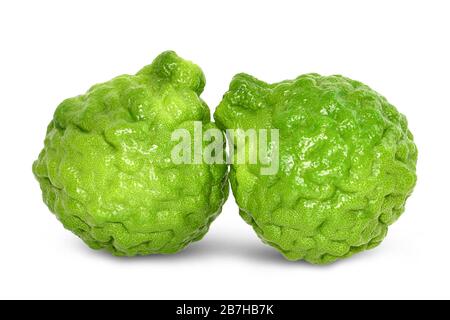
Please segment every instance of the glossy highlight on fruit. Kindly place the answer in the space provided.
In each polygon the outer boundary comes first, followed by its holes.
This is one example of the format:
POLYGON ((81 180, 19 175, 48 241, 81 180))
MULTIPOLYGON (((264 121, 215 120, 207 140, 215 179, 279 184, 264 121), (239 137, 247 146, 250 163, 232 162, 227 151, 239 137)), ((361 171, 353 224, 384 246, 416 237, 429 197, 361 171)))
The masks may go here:
POLYGON ((204 128, 213 128, 208 107, 199 97, 205 85, 205 77, 198 66, 179 57, 173 52, 167 51, 158 56, 151 65, 146 66, 135 75, 122 75, 107 82, 95 85, 85 94, 65 100, 58 106, 48 127, 44 148, 33 165, 33 172, 40 184, 44 201, 65 227, 77 235, 93 249, 105 249, 118 256, 176 253, 192 242, 201 239, 208 230, 209 226, 219 213, 228 193, 227 168, 225 164, 190 164, 174 165, 171 160, 171 150, 177 142, 171 142, 171 133, 180 127, 192 132, 195 121, 202 121, 204 128))
POLYGON ((260 175, 260 164, 233 163, 230 174, 232 189, 243 219, 251 225, 262 240, 277 249, 289 260, 303 260, 317 264, 326 264, 378 246, 386 236, 389 226, 396 221, 403 212, 406 200, 411 194, 416 182, 417 149, 407 125, 407 120, 385 98, 362 83, 340 76, 323 76, 316 74, 306 74, 295 79, 270 85, 246 74, 237 74, 214 115, 220 129, 279 129, 279 172, 274 175, 260 175))

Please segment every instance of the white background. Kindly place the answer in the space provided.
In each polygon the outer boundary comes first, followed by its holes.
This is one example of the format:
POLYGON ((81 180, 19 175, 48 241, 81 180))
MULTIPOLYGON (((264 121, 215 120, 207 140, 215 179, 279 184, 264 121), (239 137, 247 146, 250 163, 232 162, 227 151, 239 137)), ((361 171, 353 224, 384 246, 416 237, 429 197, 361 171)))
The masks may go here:
POLYGON ((0 207, 0 298, 136 298, 163 299, 232 298, 236 299, 391 298, 450 298, 450 218, 449 201, 450 161, 448 148, 450 105, 450 1, 270 1, 130 1, 25 1, 1 1, 0 8, 0 105, 1 154, 0 207), (153 256, 130 259, 110 257, 107 253, 91 251, 80 240, 64 229, 41 201, 41 193, 31 171, 31 165, 42 147, 46 127, 58 103, 65 98, 82 93, 92 84, 107 80, 119 74, 135 72, 161 52, 172 48, 183 57, 199 64, 206 74, 207 84, 203 97, 214 110, 234 73, 245 71, 269 82, 292 78, 304 73, 341 74, 363 81, 384 95, 407 116, 420 152, 418 168, 419 182, 403 216, 391 229, 384 243, 376 249, 326 267, 285 261, 277 252, 261 243, 250 228, 240 219, 232 196, 204 240, 173 256, 153 256))

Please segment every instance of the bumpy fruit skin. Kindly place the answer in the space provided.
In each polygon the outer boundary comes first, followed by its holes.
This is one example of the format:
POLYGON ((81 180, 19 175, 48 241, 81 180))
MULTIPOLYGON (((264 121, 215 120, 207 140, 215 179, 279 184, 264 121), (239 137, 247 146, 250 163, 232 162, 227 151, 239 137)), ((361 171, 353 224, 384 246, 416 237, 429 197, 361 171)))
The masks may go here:
POLYGON ((403 212, 406 199, 410 196, 416 182, 417 149, 407 125, 407 120, 383 97, 362 83, 340 76, 323 77, 317 74, 303 75, 294 80, 271 84, 265 83, 245 74, 238 74, 234 79, 214 115, 218 125, 223 129, 279 129, 280 164, 278 173, 274 175, 261 175, 261 165, 247 163, 241 164, 233 163, 230 176, 233 191, 243 219, 251 225, 262 240, 277 249, 289 260, 304 260, 316 264, 326 264, 378 246, 385 237, 389 226, 396 221, 403 212))
POLYGON ((57 108, 53 118, 48 127, 44 148, 33 166, 33 171, 42 189, 44 201, 65 227, 77 235, 93 249, 105 249, 118 256, 146 255, 159 253, 166 254, 178 252, 191 242, 201 239, 208 230, 210 224, 219 213, 228 193, 226 165, 174 165, 171 160, 171 149, 179 142, 170 140, 173 129, 184 128, 192 132, 194 121, 202 121, 205 128, 213 128, 208 107, 199 97, 205 85, 205 78, 199 67, 178 57, 174 52, 164 52, 135 75, 123 75, 104 83, 93 86, 86 94, 65 100, 57 108))

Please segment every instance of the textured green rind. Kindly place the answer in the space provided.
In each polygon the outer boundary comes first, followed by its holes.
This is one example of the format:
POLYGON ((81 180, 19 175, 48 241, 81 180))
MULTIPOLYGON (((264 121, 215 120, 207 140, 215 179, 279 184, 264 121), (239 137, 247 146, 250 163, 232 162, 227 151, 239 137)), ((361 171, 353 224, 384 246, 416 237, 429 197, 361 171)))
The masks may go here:
POLYGON ((41 186, 44 201, 65 227, 77 235, 93 249, 105 249, 119 256, 143 255, 161 253, 165 254, 178 252, 191 242, 201 239, 208 230, 210 224, 220 212, 222 206, 228 195, 227 170, 226 165, 176 165, 171 162, 171 150, 178 142, 171 142, 171 134, 174 129, 183 128, 193 132, 194 121, 202 121, 207 129, 215 126, 211 121, 208 106, 198 97, 205 85, 205 78, 199 67, 178 57, 174 52, 164 52, 150 65, 144 68, 135 75, 123 75, 104 83, 93 86, 86 94, 65 100, 58 107, 48 128, 44 148, 33 166, 33 171, 41 186))
POLYGON ((252 226, 263 241, 276 248, 289 260, 304 260, 317 264, 325 264, 377 246, 385 237, 389 226, 397 220, 404 210, 405 202, 412 192, 416 182, 417 149, 407 125, 407 120, 383 97, 362 83, 340 76, 323 77, 317 74, 303 75, 294 80, 273 84, 267 84, 245 74, 238 74, 233 80, 214 116, 220 129, 279 128, 280 142, 280 169, 277 175, 265 176, 260 174, 261 165, 233 163, 230 175, 231 184, 242 218, 252 226))

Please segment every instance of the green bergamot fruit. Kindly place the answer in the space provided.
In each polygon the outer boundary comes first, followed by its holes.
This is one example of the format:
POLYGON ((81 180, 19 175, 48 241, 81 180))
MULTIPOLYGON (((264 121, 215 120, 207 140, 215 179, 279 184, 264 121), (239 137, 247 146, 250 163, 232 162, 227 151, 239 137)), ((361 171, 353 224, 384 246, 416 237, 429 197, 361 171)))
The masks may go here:
MULTIPOLYGON (((362 83, 340 76, 323 77, 317 74, 303 75, 294 80, 268 84, 245 74, 238 74, 234 79, 214 115, 219 127, 223 129, 279 129, 279 170, 273 175, 261 175, 261 163, 250 163, 247 157, 244 163, 237 163, 235 158, 230 175, 232 187, 242 218, 251 225, 262 240, 277 249, 289 260, 304 260, 317 264, 325 264, 377 246, 385 237, 389 226, 397 220, 404 210, 405 203, 416 183, 416 172, 417 151, 405 117, 383 97, 362 83)), ((249 153, 248 145, 245 150, 249 153)))
POLYGON ((177 142, 171 141, 171 133, 178 128, 183 128, 192 133, 194 121, 201 121, 205 128, 213 128, 208 107, 199 97, 205 85, 204 75, 198 66, 179 57, 173 52, 164 52, 135 75, 123 75, 104 83, 93 86, 86 94, 65 100, 58 107, 48 127, 44 148, 33 166, 33 171, 42 189, 44 201, 65 227, 73 232, 94 249, 106 249, 115 255, 122 256, 175 253, 194 241, 200 240, 208 230, 210 224, 219 213, 228 194, 227 165, 188 164, 176 165, 171 160, 171 150, 177 142))

